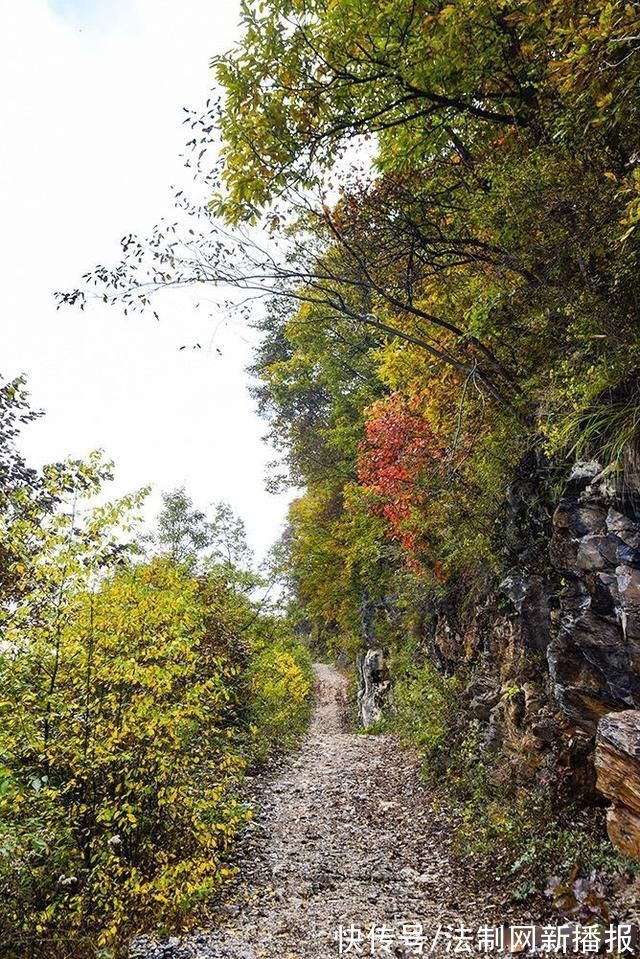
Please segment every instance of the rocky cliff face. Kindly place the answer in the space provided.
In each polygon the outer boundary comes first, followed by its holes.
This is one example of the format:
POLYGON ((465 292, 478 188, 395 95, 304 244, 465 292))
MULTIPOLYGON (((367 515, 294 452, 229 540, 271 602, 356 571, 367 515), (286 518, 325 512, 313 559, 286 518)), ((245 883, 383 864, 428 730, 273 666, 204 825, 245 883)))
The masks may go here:
MULTIPOLYGON (((465 691, 469 715, 483 726, 486 749, 500 751, 502 774, 517 782, 527 783, 559 769, 571 775, 571 791, 595 798, 594 745, 599 724, 598 769, 600 790, 613 802, 609 816, 610 838, 627 852, 640 857, 640 724, 626 720, 624 759, 615 760, 613 743, 616 716, 640 716, 640 647, 640 523, 628 502, 597 462, 576 464, 555 510, 550 534, 545 534, 550 563, 531 562, 531 553, 500 582, 488 578, 451 590, 435 612, 426 640, 431 658, 445 674, 464 669, 472 676, 465 691), (636 778, 636 800, 629 802, 622 782, 633 774, 636 778)), ((382 667, 382 653, 369 649, 360 664, 362 711, 377 720, 382 712, 388 689, 388 678, 382 667)))
POLYGON ((545 655, 553 634, 554 595, 551 585, 540 576, 512 571, 503 581, 484 584, 484 598, 463 605, 446 603, 438 611, 433 631, 432 643, 440 660, 450 672, 463 666, 472 675, 465 691, 470 716, 484 727, 484 741, 487 749, 500 752, 502 774, 513 781, 526 783, 536 778, 544 767, 549 770, 562 754, 564 766, 580 766, 575 751, 585 751, 583 737, 570 736, 570 725, 552 695, 545 655))
POLYGON ((578 727, 594 735, 599 719, 611 710, 640 706, 640 524, 626 511, 623 499, 597 463, 579 463, 575 467, 554 516, 554 528, 551 544, 552 561, 563 577, 558 630, 547 651, 554 695, 563 712, 578 727))

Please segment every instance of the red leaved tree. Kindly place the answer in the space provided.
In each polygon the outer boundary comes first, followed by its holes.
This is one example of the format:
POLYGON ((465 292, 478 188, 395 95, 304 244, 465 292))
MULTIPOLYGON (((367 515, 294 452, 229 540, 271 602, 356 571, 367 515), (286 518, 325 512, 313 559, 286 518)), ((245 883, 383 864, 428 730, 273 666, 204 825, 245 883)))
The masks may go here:
POLYGON ((418 572, 423 569, 423 560, 428 557, 437 575, 438 563, 434 560, 426 534, 425 517, 429 502, 429 480, 442 473, 444 454, 424 413, 424 401, 420 396, 410 398, 396 391, 388 397, 373 404, 369 409, 365 429, 366 438, 360 445, 358 468, 359 483, 371 494, 371 510, 387 520, 389 537, 400 544, 407 557, 407 564, 418 572))

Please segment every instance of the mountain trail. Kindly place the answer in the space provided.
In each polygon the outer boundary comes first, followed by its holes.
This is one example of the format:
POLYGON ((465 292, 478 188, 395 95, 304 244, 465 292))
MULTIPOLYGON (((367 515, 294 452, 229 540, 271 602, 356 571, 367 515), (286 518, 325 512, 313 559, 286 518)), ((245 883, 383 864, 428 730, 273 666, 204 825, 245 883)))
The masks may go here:
POLYGON ((317 663, 315 708, 311 726, 296 757, 286 768, 259 781, 258 813, 240 846, 238 877, 225 893, 218 926, 156 943, 140 939, 131 955, 145 959, 328 959, 339 956, 477 955, 476 932, 481 925, 500 925, 505 919, 496 896, 483 889, 450 857, 451 827, 445 816, 433 810, 428 791, 418 780, 416 759, 390 736, 358 734, 347 729, 346 679, 335 667, 317 663))

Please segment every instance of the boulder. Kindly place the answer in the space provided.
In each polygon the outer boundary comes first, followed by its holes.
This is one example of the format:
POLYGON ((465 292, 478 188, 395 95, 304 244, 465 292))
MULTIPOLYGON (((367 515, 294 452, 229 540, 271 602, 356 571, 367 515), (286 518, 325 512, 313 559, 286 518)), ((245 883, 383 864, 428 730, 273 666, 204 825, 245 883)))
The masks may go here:
POLYGON ((357 698, 360 722, 364 728, 369 728, 381 720, 389 700, 390 682, 383 650, 379 648, 367 649, 365 653, 358 656, 356 663, 358 674, 358 691, 357 698))
POLYGON ((608 833, 612 842, 629 856, 640 859, 640 710, 626 710, 605 715, 598 724, 595 762, 597 774, 597 789, 613 802, 607 816, 608 833))

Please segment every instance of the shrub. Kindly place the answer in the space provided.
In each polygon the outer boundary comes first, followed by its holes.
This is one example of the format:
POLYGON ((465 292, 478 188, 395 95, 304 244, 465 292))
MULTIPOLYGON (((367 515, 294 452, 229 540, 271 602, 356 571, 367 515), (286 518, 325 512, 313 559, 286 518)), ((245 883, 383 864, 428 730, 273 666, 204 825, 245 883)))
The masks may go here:
POLYGON ((277 621, 271 625, 270 636, 258 639, 249 663, 247 675, 247 719, 249 726, 248 753, 251 761, 262 762, 273 749, 286 749, 295 745, 308 723, 312 688, 311 657, 307 648, 299 641, 287 634, 285 626, 277 621))
POLYGON ((4 906, 2 940, 16 943, 15 955, 24 955, 43 932, 61 938, 91 932, 98 947, 112 948, 126 933, 150 923, 179 924, 228 874, 223 854, 248 813, 234 794, 243 765, 232 728, 232 690, 237 671, 223 652, 224 595, 217 595, 218 631, 196 581, 167 560, 117 570, 92 591, 86 590, 68 598, 53 632, 37 623, 28 639, 4 653, 0 666, 6 698, 0 709, 0 739, 4 766, 0 800, 0 881, 4 906))
POLYGON ((461 686, 457 677, 447 677, 438 672, 430 661, 421 661, 418 652, 410 643, 395 655, 392 667, 395 677, 393 697, 394 712, 392 724, 396 731, 415 745, 424 759, 424 770, 427 775, 439 766, 444 753, 448 751, 449 739, 459 706, 461 686))
POLYGON ((0 901, 0 950, 8 959, 110 957, 121 953, 128 937, 142 930, 178 928, 194 921, 200 906, 231 872, 227 850, 252 811, 241 800, 241 780, 248 759, 289 743, 306 722, 310 687, 309 655, 280 620, 266 617, 250 598, 257 579, 248 569, 242 525, 226 510, 218 510, 216 533, 225 543, 224 561, 198 562, 203 521, 184 493, 170 501, 177 543, 190 548, 144 559, 138 542, 158 542, 158 537, 141 537, 137 514, 145 492, 97 507, 87 504, 113 473, 100 454, 35 470, 26 465, 14 444, 21 424, 32 419, 20 380, 0 386, 0 901))

